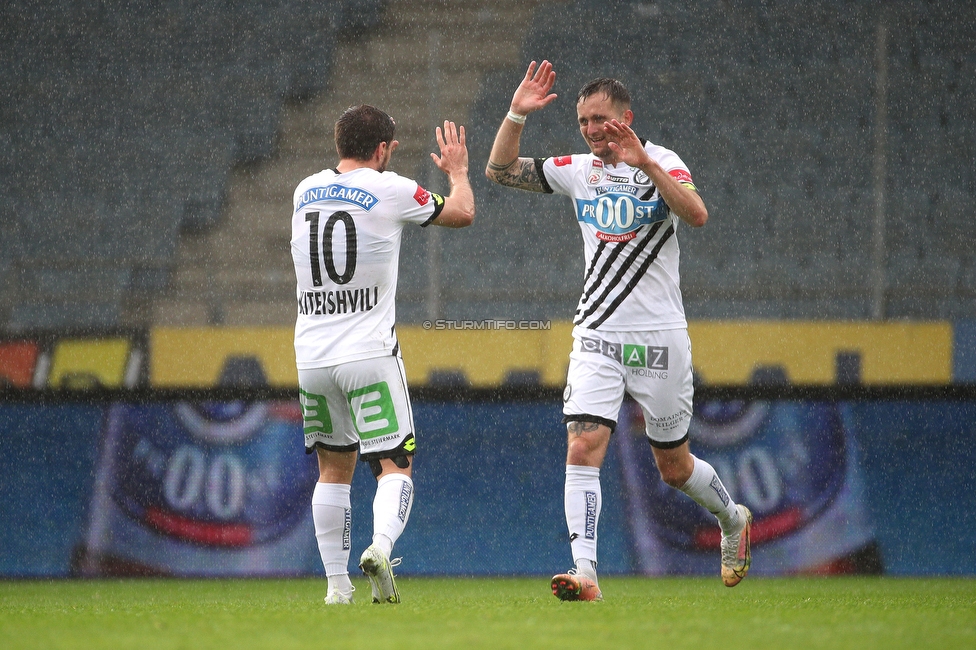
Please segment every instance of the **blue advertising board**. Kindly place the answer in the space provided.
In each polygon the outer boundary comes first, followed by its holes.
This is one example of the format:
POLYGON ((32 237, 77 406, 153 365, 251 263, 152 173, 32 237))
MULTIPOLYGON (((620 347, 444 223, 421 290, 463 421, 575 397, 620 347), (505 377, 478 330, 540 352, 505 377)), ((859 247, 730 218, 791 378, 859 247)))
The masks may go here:
MULTIPOLYGON (((310 498, 316 475, 314 456, 305 455, 298 399, 249 402, 0 403, 0 576, 49 577, 109 575, 317 575, 322 573, 311 525, 310 498)), ((691 431, 693 450, 718 468, 734 497, 750 506, 756 515, 753 568, 757 575, 865 570, 902 575, 976 575, 976 501, 969 490, 976 472, 976 399, 920 400, 700 400, 691 431)), ((562 505, 566 437, 558 396, 530 400, 413 400, 418 442, 415 470, 416 499, 408 528, 395 547, 403 575, 544 575, 563 570, 572 564, 562 505)), ((661 484, 640 431, 639 410, 626 404, 601 475, 604 497, 600 528, 600 564, 603 574, 711 574, 717 572, 716 527, 691 500, 661 484)), ((366 467, 358 467, 353 484, 352 544, 356 550, 369 545, 374 480, 366 467)))

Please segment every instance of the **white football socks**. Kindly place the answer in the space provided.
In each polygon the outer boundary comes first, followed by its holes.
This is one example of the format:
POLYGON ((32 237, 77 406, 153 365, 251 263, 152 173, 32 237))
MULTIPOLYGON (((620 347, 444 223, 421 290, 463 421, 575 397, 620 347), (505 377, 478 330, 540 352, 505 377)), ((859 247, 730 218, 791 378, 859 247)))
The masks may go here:
POLYGON ((597 559, 597 530, 602 501, 600 478, 600 469, 595 467, 572 465, 567 465, 564 493, 564 503, 567 525, 570 535, 573 559, 579 570, 592 572, 591 578, 596 579, 595 570, 597 559))
POLYGON ((373 503, 373 545, 381 549, 389 559, 394 544, 402 533, 409 518, 414 496, 414 488, 412 480, 409 476, 397 473, 392 473, 381 477, 378 481, 373 503))
POLYGON ((695 463, 691 478, 679 489, 716 516, 724 534, 728 535, 738 532, 741 527, 739 513, 737 508, 714 469, 710 464, 692 455, 695 463))
POLYGON ((323 483, 316 482, 312 498, 312 510, 313 522, 321 559, 329 582, 329 590, 336 589, 345 595, 351 593, 352 585, 348 576, 348 562, 350 554, 351 513, 350 486, 345 484, 323 483))

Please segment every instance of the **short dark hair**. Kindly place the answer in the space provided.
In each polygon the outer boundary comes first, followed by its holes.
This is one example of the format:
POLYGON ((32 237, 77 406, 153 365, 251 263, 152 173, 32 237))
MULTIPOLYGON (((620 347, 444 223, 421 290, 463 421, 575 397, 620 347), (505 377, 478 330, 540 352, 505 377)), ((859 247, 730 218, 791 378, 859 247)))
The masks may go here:
POLYGON ((338 156, 343 159, 369 160, 381 142, 392 142, 395 131, 395 122, 386 112, 366 104, 348 108, 335 123, 334 135, 338 156))
POLYGON ((627 88, 617 79, 604 77, 595 79, 584 85, 580 90, 578 94, 577 103, 578 103, 597 93, 601 93, 605 95, 616 105, 629 109, 631 104, 631 97, 627 88))

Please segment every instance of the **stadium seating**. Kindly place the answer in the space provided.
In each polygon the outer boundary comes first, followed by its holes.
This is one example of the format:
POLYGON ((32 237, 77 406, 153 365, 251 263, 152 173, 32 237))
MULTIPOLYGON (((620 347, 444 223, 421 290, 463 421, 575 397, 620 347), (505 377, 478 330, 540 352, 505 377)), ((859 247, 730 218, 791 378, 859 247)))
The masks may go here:
MULTIPOLYGON (((878 13, 873 3, 789 2, 707 2, 682 4, 580 0, 536 25, 521 59, 555 61, 560 100, 532 117, 523 138, 522 155, 558 154, 583 149, 572 125, 574 91, 588 79, 605 74, 623 78, 634 94, 637 131, 651 140, 676 150, 688 163, 710 210, 711 221, 702 231, 682 230, 682 286, 691 318, 866 318, 871 316, 875 82, 874 61, 878 13)), ((886 316, 890 318, 972 318, 976 313, 972 281, 976 235, 976 186, 975 175, 976 38, 970 28, 976 18, 973 8, 906 1, 888 6, 888 104, 886 200, 886 316)), ((517 254, 502 276, 516 297, 521 288, 537 286, 537 277, 566 255, 579 255, 566 200, 540 200, 493 189, 484 179, 474 178, 482 216, 494 226, 478 230, 485 237, 451 273, 488 269, 495 254, 512 254, 496 233, 518 240, 536 256, 523 265, 517 254)), ((474 158, 486 157, 500 110, 505 107, 522 71, 514 70, 483 82, 471 122, 491 125, 476 141, 474 158)), ((567 273, 552 292, 571 294, 580 277, 567 273)), ((569 317, 573 302, 567 300, 555 316, 569 317)))
MULTIPOLYGON (((501 114, 529 60, 547 58, 557 63, 559 101, 531 118, 522 143, 527 156, 580 151, 572 100, 579 85, 598 74, 620 76, 633 90, 639 134, 678 152, 689 164, 712 216, 703 230, 681 229, 683 291, 690 318, 865 318, 871 316, 877 21, 887 15, 885 316, 889 318, 976 318, 976 38, 976 4, 907 0, 885 3, 814 0, 664 3, 647 0, 567 0, 542 6, 515 68, 492 71, 483 78, 467 119, 479 225, 442 240, 443 312, 459 318, 571 318, 582 273, 578 232, 566 201, 493 187, 480 173, 501 114)), ((67 0, 41 3, 13 0, 0 7, 0 80, 9 98, 0 109, 0 326, 7 330, 119 326, 146 292, 160 293, 171 280, 178 237, 218 226, 231 168, 272 156, 283 102, 327 90, 337 42, 361 37, 378 24, 386 2, 270 0, 239 4, 153 0, 102 3, 96 10, 67 0)), ((407 298, 426 295, 428 279, 423 265, 402 270, 400 293, 407 298)), ((422 299, 404 301, 400 318, 414 323, 425 316, 422 299)), ((406 237, 403 259, 425 259, 426 243, 406 237)))
POLYGON ((328 86, 334 44, 340 32, 355 33, 377 24, 383 1, 316 3, 299 0, 264 0, 244 4, 143 0, 104 3, 96 10, 63 0, 48 3, 8 2, 0 10, 0 75, 10 101, 0 114, 0 207, 3 223, 0 269, 9 289, 0 292, 0 324, 13 331, 43 328, 111 327, 122 323, 128 305, 144 291, 164 289, 171 274, 179 233, 205 230, 217 224, 231 166, 269 157, 274 151, 279 112, 285 100, 322 91, 328 86), (68 285, 46 282, 44 292, 33 291, 40 278, 71 277, 68 285))

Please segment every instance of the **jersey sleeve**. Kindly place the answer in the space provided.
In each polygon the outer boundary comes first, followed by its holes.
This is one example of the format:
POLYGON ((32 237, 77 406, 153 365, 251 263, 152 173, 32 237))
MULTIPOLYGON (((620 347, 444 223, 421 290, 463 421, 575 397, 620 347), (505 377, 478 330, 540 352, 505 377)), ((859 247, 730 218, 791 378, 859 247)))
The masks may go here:
POLYGON ((440 214, 444 206, 444 197, 439 194, 427 190, 414 181, 396 176, 396 192, 399 218, 403 221, 427 226, 440 214))
POLYGON ((673 168, 667 172, 681 184, 691 190, 698 192, 698 189, 694 183, 689 171, 679 168, 673 168))
POLYGON ((572 182, 577 166, 576 156, 568 155, 547 158, 536 162, 536 167, 539 173, 543 186, 548 193, 555 193, 567 195, 571 195, 572 182))
POLYGON ((687 166, 676 153, 670 150, 660 147, 655 146, 653 150, 649 152, 663 169, 680 183, 690 189, 697 192, 698 190, 693 181, 690 171, 687 166))

